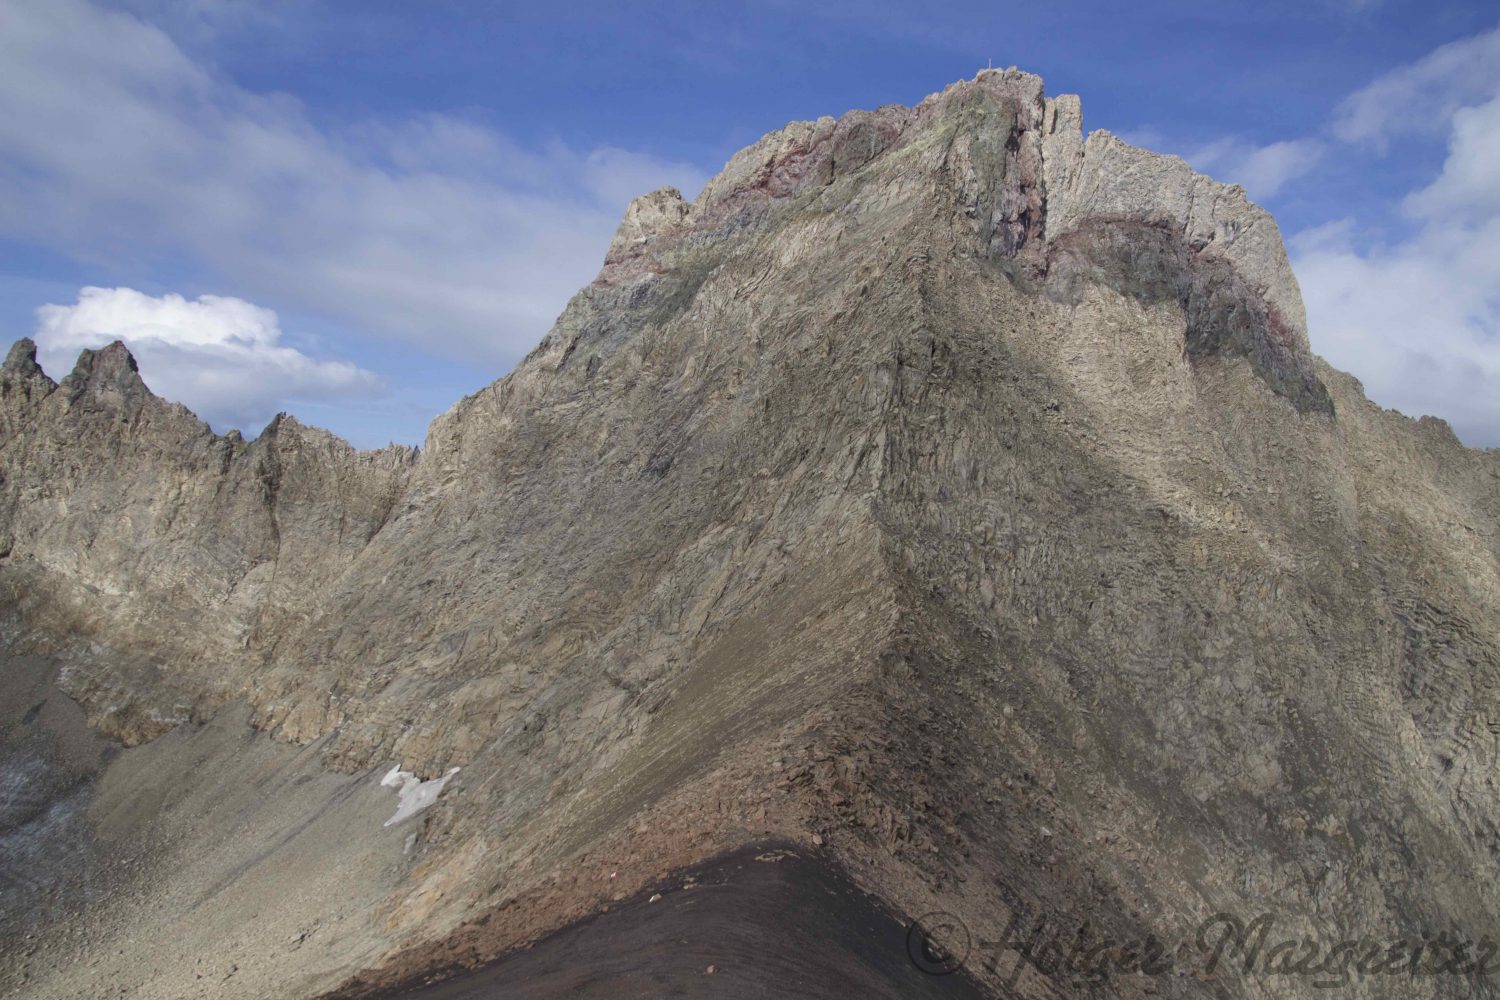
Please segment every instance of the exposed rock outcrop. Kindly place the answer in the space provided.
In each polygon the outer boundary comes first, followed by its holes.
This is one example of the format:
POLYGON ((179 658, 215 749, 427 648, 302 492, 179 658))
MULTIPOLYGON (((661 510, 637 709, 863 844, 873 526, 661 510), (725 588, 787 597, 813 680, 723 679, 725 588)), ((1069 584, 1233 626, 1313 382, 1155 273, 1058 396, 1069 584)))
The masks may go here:
MULTIPOLYGON (((1462 448, 1443 424, 1382 411, 1310 353, 1299 292, 1273 219, 1234 189, 1100 132, 1084 137, 1077 98, 1046 98, 1036 76, 990 70, 916 104, 792 124, 737 154, 691 205, 667 189, 633 202, 600 272, 519 368, 435 420, 423 449, 364 452, 282 417, 252 442, 221 435, 147 390, 122 346, 87 353, 56 388, 19 344, 0 375, 0 592, 8 650, 49 657, 97 730, 133 745, 243 710, 256 728, 372 783, 394 762, 426 779, 462 767, 429 811, 372 923, 380 933, 320 964, 291 949, 221 986, 219 995, 306 994, 340 985, 359 994, 452 962, 481 962, 646 886, 662 872, 763 837, 820 843, 866 887, 906 914, 945 910, 992 946, 1021 911, 1122 939, 1185 940, 1210 913, 1275 911, 1288 935, 1394 937, 1459 926, 1476 938, 1495 923, 1500 721, 1500 459, 1462 448)), ((969 967, 1005 995, 1050 996, 1084 989, 1062 973, 974 956, 969 967)), ((1169 975, 1112 980, 1114 994, 1202 995, 1186 963, 1169 975)), ((152 970, 110 965, 143 996, 180 996, 176 958, 152 970)), ((98 916, 99 956, 132 933, 131 905, 152 906, 150 894, 98 916)), ((97 974, 62 964, 34 971, 30 996, 56 995, 97 974)), ((1259 996, 1267 982, 1238 966, 1216 973, 1222 995, 1259 996)), ((1428 979, 1358 984, 1370 995, 1431 995, 1428 979)), ((1318 995, 1311 981, 1293 977, 1275 988, 1318 995)))

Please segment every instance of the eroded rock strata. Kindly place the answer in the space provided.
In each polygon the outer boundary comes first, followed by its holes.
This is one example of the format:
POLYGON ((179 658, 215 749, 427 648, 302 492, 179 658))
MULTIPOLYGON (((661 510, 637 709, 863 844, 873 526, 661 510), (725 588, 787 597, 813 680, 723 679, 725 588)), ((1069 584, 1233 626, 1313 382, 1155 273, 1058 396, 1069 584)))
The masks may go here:
MULTIPOLYGON (((1183 942, 1212 913, 1277 914, 1279 933, 1325 941, 1459 931, 1476 940, 1497 926, 1500 711, 1500 456, 1463 448, 1443 422, 1385 412, 1311 353, 1298 289, 1274 221, 1242 193, 1100 131, 1084 137, 1079 103, 1014 70, 984 72, 920 103, 793 124, 737 154, 692 204, 666 189, 633 203, 600 271, 518 369, 435 420, 423 449, 363 452, 283 416, 252 442, 211 429, 148 390, 123 346, 88 352, 55 384, 20 342, 0 374, 0 589, 9 707, 45 688, 78 707, 25 752, 77 778, 28 787, 40 810, 74 795, 66 849, 113 863, 121 843, 148 844, 127 868, 8 939, 3 988, 22 996, 358 996, 503 955, 705 859, 763 839, 814 847, 897 914, 952 913, 979 944, 967 966, 985 988, 1011 995, 1204 995, 1202 963, 1087 986, 1056 970, 987 960, 1019 912, 1117 939, 1183 942), (393 799, 377 782, 394 762, 426 779, 461 768, 429 811, 386 830, 393 799)), ((1319 994, 1311 979, 1221 964, 1211 983, 1218 995, 1319 994)), ((1353 983, 1356 996, 1431 996, 1457 980, 1387 976, 1353 983)), ((0 836, 61 851, 27 813, 0 836)), ((26 742, 41 720, 23 709, 6 715, 7 740, 26 742)))

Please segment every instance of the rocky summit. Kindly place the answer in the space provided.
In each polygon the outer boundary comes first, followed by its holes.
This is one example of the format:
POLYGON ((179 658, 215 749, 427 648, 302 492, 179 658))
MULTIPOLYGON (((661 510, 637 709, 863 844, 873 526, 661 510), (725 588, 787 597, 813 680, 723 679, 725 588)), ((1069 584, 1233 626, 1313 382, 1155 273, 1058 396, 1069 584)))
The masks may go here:
POLYGON ((1101 131, 1085 135, 1077 97, 1047 97, 1037 76, 989 70, 919 102, 788 125, 737 154, 691 204, 667 188, 632 203, 599 273, 516 370, 438 417, 421 448, 365 452, 283 415, 250 442, 152 394, 123 345, 88 352, 55 384, 20 341, 0 375, 0 992, 17 997, 481 996, 487 980, 510 996, 1327 996, 1494 995, 1479 963, 1500 926, 1500 452, 1465 449, 1443 421, 1384 411, 1311 352, 1301 298, 1275 221, 1242 192, 1101 131))

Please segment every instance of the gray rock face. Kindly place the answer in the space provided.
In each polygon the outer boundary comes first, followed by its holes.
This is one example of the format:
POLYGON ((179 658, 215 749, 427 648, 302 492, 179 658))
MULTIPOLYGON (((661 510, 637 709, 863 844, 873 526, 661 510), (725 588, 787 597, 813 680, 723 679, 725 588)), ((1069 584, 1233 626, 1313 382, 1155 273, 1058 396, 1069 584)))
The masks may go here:
MULTIPOLYGON (((281 951, 223 984, 221 995, 306 995, 345 984, 354 994, 445 964, 494 956, 651 883, 663 871, 760 838, 820 843, 899 912, 955 914, 979 942, 1000 942, 1017 913, 1130 941, 1152 935, 1191 951, 1170 974, 1111 979, 1115 995, 1203 995, 1192 930, 1213 913, 1274 914, 1285 937, 1393 939, 1460 927, 1474 940, 1495 926, 1500 738, 1500 458, 1463 448, 1443 423, 1382 411, 1310 353, 1298 290, 1273 220, 1242 194, 1100 132, 1084 138, 1077 98, 1045 98, 1038 78, 1012 70, 983 72, 917 104, 792 124, 737 154, 691 205, 667 189, 633 203, 599 273, 518 369, 435 420, 422 451, 362 452, 283 417, 252 442, 221 436, 147 390, 119 345, 90 353, 55 387, 18 344, 0 376, 0 588, 9 653, 49 657, 98 732, 133 745, 242 710, 257 729, 349 775, 401 764, 424 778, 463 768, 416 826, 411 858, 343 966, 281 951)), ((976 953, 968 964, 1007 996, 1084 992, 1066 971, 976 953)), ((1222 995, 1320 994, 1308 977, 1275 978, 1242 962, 1214 973, 1222 995)), ((144 932, 129 907, 155 905, 150 894, 89 918, 101 953, 144 932)), ((1432 978, 1356 982, 1355 995, 1431 996, 1432 978)), ((192 970, 167 964, 138 983, 139 996, 174 996, 192 970)), ((87 966, 56 965, 31 995, 78 993, 87 966)), ((253 923, 226 900, 216 912, 227 937, 253 923)))
POLYGON ((669 239, 689 221, 692 208, 674 187, 661 189, 633 200, 613 239, 605 260, 605 267, 620 271, 626 269, 631 262, 648 256, 654 244, 661 240, 669 239))
POLYGON ((3 369, 17 384, 34 379, 42 379, 46 377, 36 360, 36 344, 28 338, 22 338, 13 345, 8 353, 3 369))

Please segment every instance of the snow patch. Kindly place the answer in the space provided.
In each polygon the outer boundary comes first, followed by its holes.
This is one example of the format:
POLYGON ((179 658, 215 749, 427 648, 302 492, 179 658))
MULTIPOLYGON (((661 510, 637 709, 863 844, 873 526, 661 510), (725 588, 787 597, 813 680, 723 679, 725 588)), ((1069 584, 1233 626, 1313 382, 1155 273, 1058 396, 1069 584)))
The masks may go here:
POLYGON ((434 803, 446 784, 460 769, 456 767, 450 769, 444 776, 423 782, 411 772, 403 771, 397 764, 381 779, 380 786, 398 789, 398 807, 394 815, 383 824, 387 828, 423 811, 434 803))

